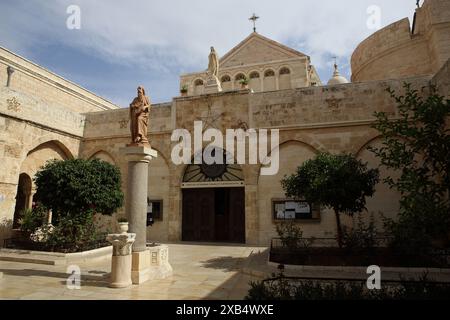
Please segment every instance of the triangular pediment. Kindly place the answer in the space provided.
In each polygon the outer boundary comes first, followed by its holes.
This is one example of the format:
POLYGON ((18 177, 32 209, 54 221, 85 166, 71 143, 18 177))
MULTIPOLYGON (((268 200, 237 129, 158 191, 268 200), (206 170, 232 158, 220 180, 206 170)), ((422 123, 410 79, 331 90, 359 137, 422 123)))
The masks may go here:
POLYGON ((244 65, 262 63, 274 61, 285 60, 307 56, 302 53, 267 38, 255 32, 254 32, 220 59, 221 68, 225 68, 244 65))

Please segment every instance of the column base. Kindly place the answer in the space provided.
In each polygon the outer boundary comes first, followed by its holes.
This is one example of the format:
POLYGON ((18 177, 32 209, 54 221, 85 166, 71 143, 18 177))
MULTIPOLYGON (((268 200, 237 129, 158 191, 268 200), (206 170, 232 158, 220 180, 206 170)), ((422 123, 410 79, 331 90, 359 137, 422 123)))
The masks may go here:
POLYGON ((172 276, 173 270, 168 261, 168 247, 165 245, 156 245, 158 246, 149 247, 144 251, 132 253, 132 258, 131 279, 133 284, 141 284, 149 280, 162 279, 172 276))
POLYGON ((109 286, 112 288, 124 288, 128 287, 132 285, 131 275, 132 255, 126 255, 124 256, 113 256, 112 259, 111 281, 109 286))

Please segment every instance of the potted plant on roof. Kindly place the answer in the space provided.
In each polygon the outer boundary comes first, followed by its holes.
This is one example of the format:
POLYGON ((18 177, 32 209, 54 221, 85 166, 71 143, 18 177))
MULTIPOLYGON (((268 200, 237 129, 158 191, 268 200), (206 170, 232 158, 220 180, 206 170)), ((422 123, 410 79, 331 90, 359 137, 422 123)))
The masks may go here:
POLYGON ((180 90, 181 95, 183 96, 187 96, 188 90, 188 84, 187 86, 186 84, 182 86, 180 90))
POLYGON ((241 89, 248 89, 249 81, 250 80, 246 77, 245 77, 241 79, 240 78, 239 82, 241 85, 241 89))
POLYGON ((129 224, 127 219, 125 217, 121 217, 117 219, 117 220, 119 227, 119 231, 122 233, 127 233, 129 228, 129 224))

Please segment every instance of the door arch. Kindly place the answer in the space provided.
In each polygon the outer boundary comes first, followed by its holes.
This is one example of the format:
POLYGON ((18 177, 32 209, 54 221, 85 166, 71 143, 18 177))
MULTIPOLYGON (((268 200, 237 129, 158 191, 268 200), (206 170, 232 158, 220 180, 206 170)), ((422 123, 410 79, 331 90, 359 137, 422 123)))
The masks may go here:
POLYGON ((19 176, 19 182, 17 187, 16 200, 15 211, 14 209, 13 228, 15 229, 20 227, 19 222, 23 215, 23 211, 32 207, 32 183, 31 179, 29 175, 25 173, 21 173, 19 176))

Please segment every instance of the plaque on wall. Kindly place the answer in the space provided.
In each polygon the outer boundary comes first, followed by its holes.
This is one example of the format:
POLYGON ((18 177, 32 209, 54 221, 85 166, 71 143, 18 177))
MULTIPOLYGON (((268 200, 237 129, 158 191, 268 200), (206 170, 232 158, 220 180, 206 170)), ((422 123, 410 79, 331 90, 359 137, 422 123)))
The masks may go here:
POLYGON ((288 220, 309 219, 313 219, 318 218, 313 216, 313 206, 309 203, 303 200, 285 200, 282 199, 278 200, 272 200, 273 206, 273 216, 275 220, 288 220))

